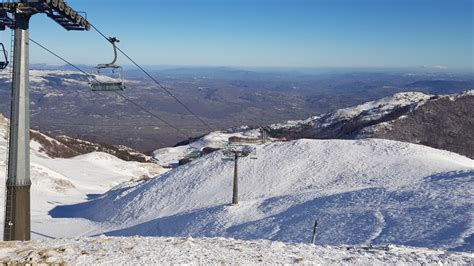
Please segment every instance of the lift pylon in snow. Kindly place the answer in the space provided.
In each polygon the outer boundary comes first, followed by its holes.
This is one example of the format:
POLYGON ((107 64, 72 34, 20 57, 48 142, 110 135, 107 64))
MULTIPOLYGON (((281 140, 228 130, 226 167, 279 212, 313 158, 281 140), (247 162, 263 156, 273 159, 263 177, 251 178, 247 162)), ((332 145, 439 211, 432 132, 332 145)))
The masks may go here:
MULTIPOLYGON (((256 148, 250 146, 244 145, 230 145, 223 151, 224 155, 223 160, 228 161, 234 161, 234 167, 233 186, 232 201, 232 205, 238 205, 238 179, 239 181, 238 174, 238 164, 239 158, 246 157, 252 154, 256 148)), ((253 159, 257 159, 255 154, 255 158, 251 158, 253 159)))
POLYGON ((12 99, 8 164, 8 175, 6 187, 6 198, 4 236, 4 241, 20 240, 24 241, 30 239, 30 189, 31 185, 30 174, 29 118, 30 114, 29 105, 29 24, 31 16, 40 13, 44 13, 68 31, 73 30, 85 31, 91 28, 90 23, 76 11, 71 8, 62 0, 22 0, 0 3, 0 31, 10 27, 14 32, 14 42, 12 88, 12 99))
POLYGON ((123 76, 123 67, 116 65, 117 57, 117 50, 116 43, 120 42, 117 38, 111 37, 107 40, 112 44, 114 53, 114 60, 110 63, 102 64, 98 64, 96 67, 97 75, 93 74, 90 77, 90 81, 89 83, 92 91, 123 91, 125 88, 123 76))

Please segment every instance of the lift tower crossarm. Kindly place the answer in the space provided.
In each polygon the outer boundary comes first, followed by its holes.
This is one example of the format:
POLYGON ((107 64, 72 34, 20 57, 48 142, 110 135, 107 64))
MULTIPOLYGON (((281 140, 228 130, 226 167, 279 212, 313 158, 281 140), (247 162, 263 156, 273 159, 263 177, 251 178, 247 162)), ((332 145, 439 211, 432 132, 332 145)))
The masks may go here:
POLYGON ((20 13, 28 13, 31 15, 38 13, 44 13, 53 20, 67 30, 89 31, 91 29, 91 25, 86 18, 85 18, 80 14, 84 12, 79 12, 73 9, 66 3, 62 0, 21 0, 18 2, 12 2, 0 3, 0 10, 13 14, 20 13))
POLYGON ((76 11, 71 8, 62 0, 22 0, 15 2, 6 2, 0 3, 0 30, 4 30, 8 27, 14 30, 14 46, 12 88, 12 102, 10 121, 10 135, 8 165, 8 176, 6 186, 6 198, 4 232, 4 241, 19 240, 24 241, 31 239, 30 212, 30 189, 31 185, 30 172, 30 141, 29 132, 30 128, 29 119, 30 115, 29 100, 29 20, 35 14, 44 13, 67 30, 78 30, 85 31, 90 30, 91 26, 89 22, 76 11))

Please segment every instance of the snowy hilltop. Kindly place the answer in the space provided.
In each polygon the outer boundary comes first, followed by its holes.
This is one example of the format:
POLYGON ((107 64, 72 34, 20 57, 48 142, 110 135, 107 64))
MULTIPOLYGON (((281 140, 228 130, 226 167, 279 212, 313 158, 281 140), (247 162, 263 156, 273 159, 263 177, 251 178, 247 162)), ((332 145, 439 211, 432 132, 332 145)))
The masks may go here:
POLYGON ((159 176, 137 186, 112 190, 94 200, 72 206, 59 206, 51 211, 51 217, 85 219, 102 225, 102 230, 90 233, 123 236, 141 235, 155 236, 232 237, 242 239, 266 239, 295 242, 309 242, 315 218, 320 221, 317 242, 321 244, 397 244, 424 247, 463 250, 473 250, 473 245, 469 240, 474 229, 472 219, 474 161, 460 155, 423 146, 394 141, 372 140, 302 140, 280 143, 257 145, 258 160, 242 159, 240 163, 240 206, 230 206, 232 186, 233 162, 224 161, 222 152, 215 152, 159 176))

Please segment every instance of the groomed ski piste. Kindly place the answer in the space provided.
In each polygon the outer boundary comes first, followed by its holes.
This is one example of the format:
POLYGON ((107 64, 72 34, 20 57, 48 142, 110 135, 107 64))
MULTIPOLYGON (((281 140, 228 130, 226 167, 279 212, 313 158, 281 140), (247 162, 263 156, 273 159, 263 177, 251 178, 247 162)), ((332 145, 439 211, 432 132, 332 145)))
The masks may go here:
MULTIPOLYGON (((219 263, 388 263, 392 262, 423 263, 472 263, 474 246, 473 239, 474 161, 461 155, 420 145, 377 139, 355 140, 302 140, 257 145, 257 159, 242 158, 239 162, 239 206, 231 206, 233 162, 223 160, 223 151, 211 153, 190 163, 165 172, 156 165, 125 162, 107 154, 93 153, 69 159, 53 159, 40 152, 38 144, 32 143, 32 237, 39 240, 27 243, 2 243, 0 261, 100 263, 132 262, 219 263), (315 218, 319 221, 316 239, 317 246, 309 245, 315 218), (139 180, 144 176, 155 176, 148 180, 139 180)), ((223 147, 228 136, 256 137, 257 131, 244 130, 239 133, 214 132, 189 145, 156 151, 154 155, 167 163, 175 162, 186 153, 208 146, 223 147)), ((0 141, 0 154, 4 157, 6 141, 1 136, 0 141)), ((0 162, 0 177, 5 178, 5 164, 0 162)))

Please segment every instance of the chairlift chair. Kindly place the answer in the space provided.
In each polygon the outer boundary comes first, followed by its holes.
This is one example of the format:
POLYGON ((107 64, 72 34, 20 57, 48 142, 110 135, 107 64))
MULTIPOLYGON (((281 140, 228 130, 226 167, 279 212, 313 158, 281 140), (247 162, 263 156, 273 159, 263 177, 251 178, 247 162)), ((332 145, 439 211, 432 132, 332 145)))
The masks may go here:
POLYGON ((249 158, 253 160, 254 160, 258 159, 257 152, 257 148, 256 146, 250 154, 249 153, 249 158))
POLYGON ((0 43, 0 49, 1 49, 0 53, 4 55, 3 56, 1 59, 0 64, 0 70, 4 70, 9 64, 7 53, 3 44, 4 43, 0 43))
POLYGON ((122 91, 126 88, 124 83, 123 72, 123 68, 120 66, 115 64, 117 60, 117 49, 116 45, 119 41, 116 37, 107 38, 112 45, 114 50, 114 58, 112 62, 104 64, 97 64, 96 69, 97 74, 91 74, 89 84, 92 91, 122 91), (104 72, 104 70, 109 72, 104 72))
POLYGON ((241 152, 244 157, 249 157, 247 156, 254 157, 253 155, 256 154, 256 147, 249 145, 244 145, 246 146, 242 146, 241 151, 241 152))

